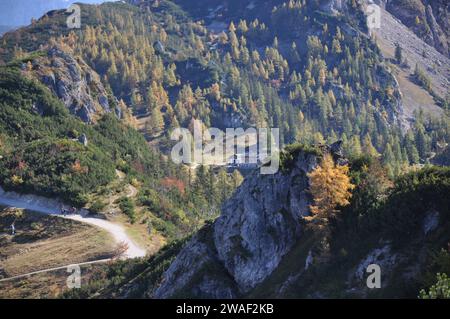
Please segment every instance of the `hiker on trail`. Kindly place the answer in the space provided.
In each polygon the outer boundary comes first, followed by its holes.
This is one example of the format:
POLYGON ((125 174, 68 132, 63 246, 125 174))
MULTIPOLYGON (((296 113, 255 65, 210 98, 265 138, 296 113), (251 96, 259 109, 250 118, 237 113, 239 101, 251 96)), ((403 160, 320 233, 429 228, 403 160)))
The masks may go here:
POLYGON ((71 207, 70 214, 75 214, 76 212, 76 208, 75 207, 71 207))
POLYGON ((61 205, 61 212, 63 216, 66 216, 67 212, 66 207, 65 209, 64 205, 61 205))
POLYGON ((14 221, 11 225, 11 235, 14 236, 15 234, 15 228, 14 221))

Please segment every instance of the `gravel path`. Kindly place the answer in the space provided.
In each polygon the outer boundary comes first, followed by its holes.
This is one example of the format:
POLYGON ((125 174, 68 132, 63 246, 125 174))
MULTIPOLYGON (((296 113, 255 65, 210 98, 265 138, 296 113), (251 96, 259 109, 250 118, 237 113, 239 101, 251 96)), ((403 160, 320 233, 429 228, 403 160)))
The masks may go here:
POLYGON ((55 200, 33 195, 23 195, 12 192, 5 192, 0 186, 0 204, 13 207, 30 210, 40 213, 56 216, 77 221, 95 226, 105 230, 110 233, 118 244, 126 243, 128 247, 124 255, 125 258, 134 258, 146 256, 146 251, 135 244, 131 238, 126 233, 123 227, 109 221, 103 219, 87 216, 89 215, 87 210, 81 210, 80 214, 78 214, 63 216, 60 212, 61 203, 55 200))

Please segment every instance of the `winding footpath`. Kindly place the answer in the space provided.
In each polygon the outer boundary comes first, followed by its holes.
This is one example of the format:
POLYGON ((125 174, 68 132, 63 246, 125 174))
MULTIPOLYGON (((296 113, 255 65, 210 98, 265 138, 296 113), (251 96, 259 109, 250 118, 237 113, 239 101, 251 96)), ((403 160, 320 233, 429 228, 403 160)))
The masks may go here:
MULTIPOLYGON (((63 216, 60 212, 61 203, 59 201, 55 200, 33 195, 23 195, 12 192, 5 192, 0 186, 0 205, 29 210, 48 215, 56 216, 62 218, 74 220, 79 222, 95 226, 104 230, 111 234, 117 244, 127 244, 127 249, 122 257, 128 259, 142 257, 146 256, 146 251, 135 244, 131 238, 126 234, 125 229, 121 226, 106 220, 89 216, 89 212, 86 210, 81 210, 79 214, 75 214, 63 216)), ((50 271, 65 268, 67 266, 43 270, 6 279, 18 278, 36 273, 50 271)), ((101 260, 85 263, 80 263, 79 265, 105 262, 110 259, 101 260)))
MULTIPOLYGON (((73 265, 74 264, 70 265, 69 265, 51 268, 36 271, 10 277, 6 278, 0 279, 0 283, 3 282, 10 281, 18 279, 27 277, 32 275, 49 272, 54 271, 67 269, 68 267, 73 265)), ((88 262, 78 263, 75 265, 82 266, 96 264, 105 263, 111 261, 111 259, 103 259, 99 260, 93 261, 88 262)))

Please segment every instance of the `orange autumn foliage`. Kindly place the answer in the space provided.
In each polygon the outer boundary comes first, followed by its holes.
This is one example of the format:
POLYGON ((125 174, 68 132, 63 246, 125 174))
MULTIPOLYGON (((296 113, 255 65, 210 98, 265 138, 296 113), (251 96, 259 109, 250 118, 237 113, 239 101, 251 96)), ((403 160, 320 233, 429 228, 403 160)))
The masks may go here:
POLYGON ((168 178, 164 178, 161 182, 161 185, 167 188, 177 188, 180 193, 183 194, 185 193, 185 183, 182 181, 178 179, 171 177, 166 177, 168 178))
POLYGON ((310 190, 315 204, 310 206, 311 211, 314 215, 318 215, 326 218, 336 211, 337 206, 343 207, 349 205, 349 200, 352 196, 351 191, 356 187, 351 182, 348 175, 349 169, 348 165, 341 166, 335 164, 331 154, 326 154, 323 159, 320 165, 310 173, 307 175, 310 179, 310 190))
POLYGON ((83 167, 78 159, 77 159, 74 164, 73 163, 71 167, 72 171, 72 172, 76 173, 83 174, 88 172, 88 168, 87 167, 83 167))

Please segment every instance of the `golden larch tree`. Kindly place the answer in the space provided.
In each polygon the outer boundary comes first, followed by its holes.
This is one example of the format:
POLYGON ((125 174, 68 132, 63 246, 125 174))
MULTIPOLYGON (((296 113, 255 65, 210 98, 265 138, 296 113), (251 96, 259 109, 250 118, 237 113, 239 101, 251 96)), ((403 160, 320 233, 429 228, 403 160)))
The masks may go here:
POLYGON ((310 173, 307 175, 310 179, 310 190, 315 204, 310 206, 311 212, 316 215, 326 218, 336 211, 336 207, 341 206, 345 206, 349 204, 349 200, 352 196, 351 191, 356 187, 351 182, 348 173, 350 168, 346 165, 336 165, 331 155, 326 153, 320 165, 310 173))

